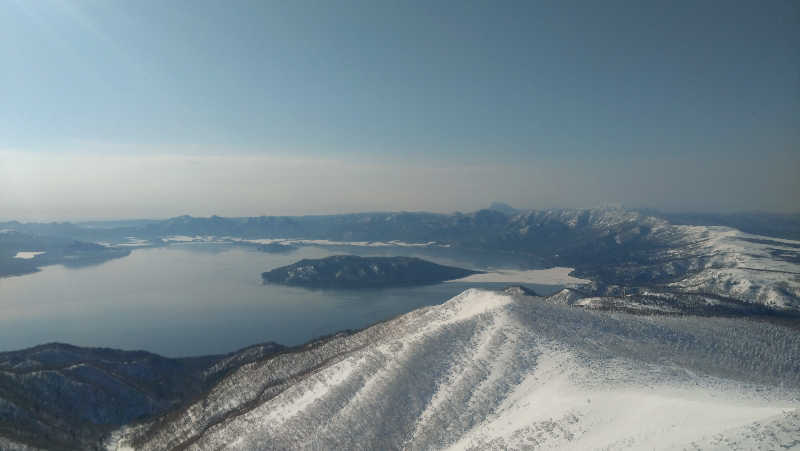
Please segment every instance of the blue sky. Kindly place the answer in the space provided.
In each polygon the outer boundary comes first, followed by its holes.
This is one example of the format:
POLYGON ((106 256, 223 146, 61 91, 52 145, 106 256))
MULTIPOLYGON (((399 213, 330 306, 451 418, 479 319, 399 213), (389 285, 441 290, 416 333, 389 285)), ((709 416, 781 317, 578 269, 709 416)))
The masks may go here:
MULTIPOLYGON (((79 163, 98 173, 109 158, 200 157, 326 160, 390 165, 400 162, 445 169, 465 164, 554 169, 560 177, 547 183, 570 183, 561 177, 585 179, 593 167, 614 166, 618 171, 659 171, 669 159, 677 170, 693 164, 696 175, 678 182, 693 185, 696 199, 666 183, 648 197, 631 197, 610 183, 564 187, 565 191, 596 191, 582 201, 579 195, 564 197, 565 206, 592 206, 596 198, 664 209, 797 210, 798 185, 793 176, 800 172, 800 6, 796 2, 302 2, 0 0, 0 171, 25 181, 18 156, 34 154, 46 165, 52 156, 90 155, 79 163), (744 199, 735 189, 751 167, 777 178, 744 199), (716 185, 700 180, 705 172, 729 171, 716 185)), ((482 197, 512 198, 526 207, 558 206, 558 196, 542 200, 540 186, 525 180, 498 180, 481 188, 493 192, 457 200, 458 209, 482 197)), ((8 217, 12 211, 47 216, 48 206, 21 186, 5 186, 8 217)), ((360 204, 322 203, 297 212, 358 211, 360 204)), ((100 198, 89 209, 54 216, 104 216, 100 198)), ((363 204, 367 207, 415 209, 387 198, 363 204)), ((131 214, 168 214, 164 205, 131 210, 131 214)), ((418 208, 451 211, 446 197, 418 208)), ((612 168, 602 174, 612 178, 618 175, 612 168)))

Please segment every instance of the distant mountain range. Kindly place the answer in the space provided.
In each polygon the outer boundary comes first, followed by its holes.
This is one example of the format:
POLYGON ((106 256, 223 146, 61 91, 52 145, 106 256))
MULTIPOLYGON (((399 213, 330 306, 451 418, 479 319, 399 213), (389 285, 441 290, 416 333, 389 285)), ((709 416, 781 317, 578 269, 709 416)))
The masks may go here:
MULTIPOLYGON (((345 244, 349 242, 377 242, 436 243, 466 250, 479 250, 510 256, 528 263, 530 267, 562 266, 575 268, 576 275, 593 281, 595 293, 599 295, 615 294, 621 290, 643 290, 716 296, 737 301, 759 304, 779 310, 800 310, 800 241, 745 233, 728 227, 676 225, 663 218, 623 208, 518 210, 503 204, 494 204, 492 208, 469 213, 440 214, 430 213, 368 213, 322 216, 227 218, 216 216, 201 218, 183 216, 161 221, 119 222, 102 228, 94 222, 90 228, 67 223, 35 224, 3 223, 0 228, 34 236, 95 242, 106 241, 113 245, 125 244, 132 238, 163 246, 170 237, 208 237, 245 239, 284 238, 325 241, 345 244)), ((793 233, 792 224, 800 224, 790 215, 745 221, 742 216, 709 216, 683 217, 688 222, 724 220, 750 224, 750 230, 776 230, 785 235, 793 233)), ((1 257, 0 267, 35 266, 38 262, 10 262, 10 251, 1 257)), ((32 245, 23 250, 38 250, 32 245)))

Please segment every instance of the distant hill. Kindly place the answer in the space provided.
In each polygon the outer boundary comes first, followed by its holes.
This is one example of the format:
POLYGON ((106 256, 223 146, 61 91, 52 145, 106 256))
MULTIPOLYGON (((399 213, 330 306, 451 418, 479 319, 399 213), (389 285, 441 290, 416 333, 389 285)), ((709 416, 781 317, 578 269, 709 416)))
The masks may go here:
POLYGON ((345 255, 339 255, 320 259, 305 259, 291 265, 278 268, 263 273, 262 277, 265 282, 297 286, 320 288, 373 288, 430 284, 464 277, 480 272, 459 268, 440 265, 419 258, 407 257, 364 257, 345 255))
POLYGON ((668 213, 651 210, 640 210, 646 214, 661 217, 676 225, 719 226, 731 227, 748 233, 795 240, 800 240, 800 213, 789 214, 758 212, 719 213, 668 213))
POLYGON ((515 208, 505 203, 501 202, 492 202, 490 206, 489 205, 489 210, 497 211, 505 214, 511 216, 515 215, 523 211, 515 208))
POLYGON ((47 236, 38 236, 11 230, 0 230, 0 277, 25 274, 38 271, 40 267, 57 264, 74 267, 84 266, 101 263, 111 259, 124 257, 130 254, 130 248, 108 247, 94 243, 79 241, 70 238, 47 236), (31 258, 16 258, 18 253, 32 253, 31 258))

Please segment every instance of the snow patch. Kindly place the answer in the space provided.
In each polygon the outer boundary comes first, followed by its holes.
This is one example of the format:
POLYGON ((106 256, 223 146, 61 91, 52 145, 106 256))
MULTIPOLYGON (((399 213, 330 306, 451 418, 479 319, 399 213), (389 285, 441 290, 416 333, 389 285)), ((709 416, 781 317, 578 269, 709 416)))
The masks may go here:
POLYGON ((45 251, 21 251, 16 253, 16 255, 12 258, 21 259, 32 259, 38 255, 42 255, 46 253, 45 251))
POLYGON ((232 241, 245 242, 259 244, 272 244, 274 243, 286 245, 305 245, 328 246, 344 246, 367 247, 450 247, 450 244, 441 244, 436 242, 412 243, 395 240, 385 242, 381 241, 338 241, 322 239, 317 240, 307 239, 250 239, 234 238, 226 237, 232 241))

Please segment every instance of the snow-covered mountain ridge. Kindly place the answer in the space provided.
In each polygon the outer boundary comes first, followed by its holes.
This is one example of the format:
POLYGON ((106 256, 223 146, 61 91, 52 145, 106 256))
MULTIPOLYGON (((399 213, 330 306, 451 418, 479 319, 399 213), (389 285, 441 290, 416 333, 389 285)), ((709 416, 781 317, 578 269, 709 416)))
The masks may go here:
POLYGON ((553 260, 576 268, 577 275, 592 279, 605 288, 609 285, 630 289, 648 288, 652 291, 719 296, 783 311, 800 311, 800 241, 749 234, 729 227, 672 225, 666 220, 619 208, 602 208, 585 210, 564 209, 520 212, 510 219, 514 236, 509 241, 523 243, 519 248, 546 249, 554 252, 553 260), (546 242, 549 235, 556 243, 560 237, 568 237, 569 241, 556 245, 546 242), (557 231, 560 226, 570 231, 557 231))
POLYGON ((175 447, 194 449, 585 449, 590 448, 669 449, 699 446, 705 448, 744 449, 795 446, 800 440, 800 338, 794 329, 741 319, 651 316, 585 310, 528 295, 469 290, 441 305, 422 308, 354 334, 342 335, 242 366, 219 382, 204 398, 161 419, 117 431, 109 442, 109 449, 169 449, 175 447))

